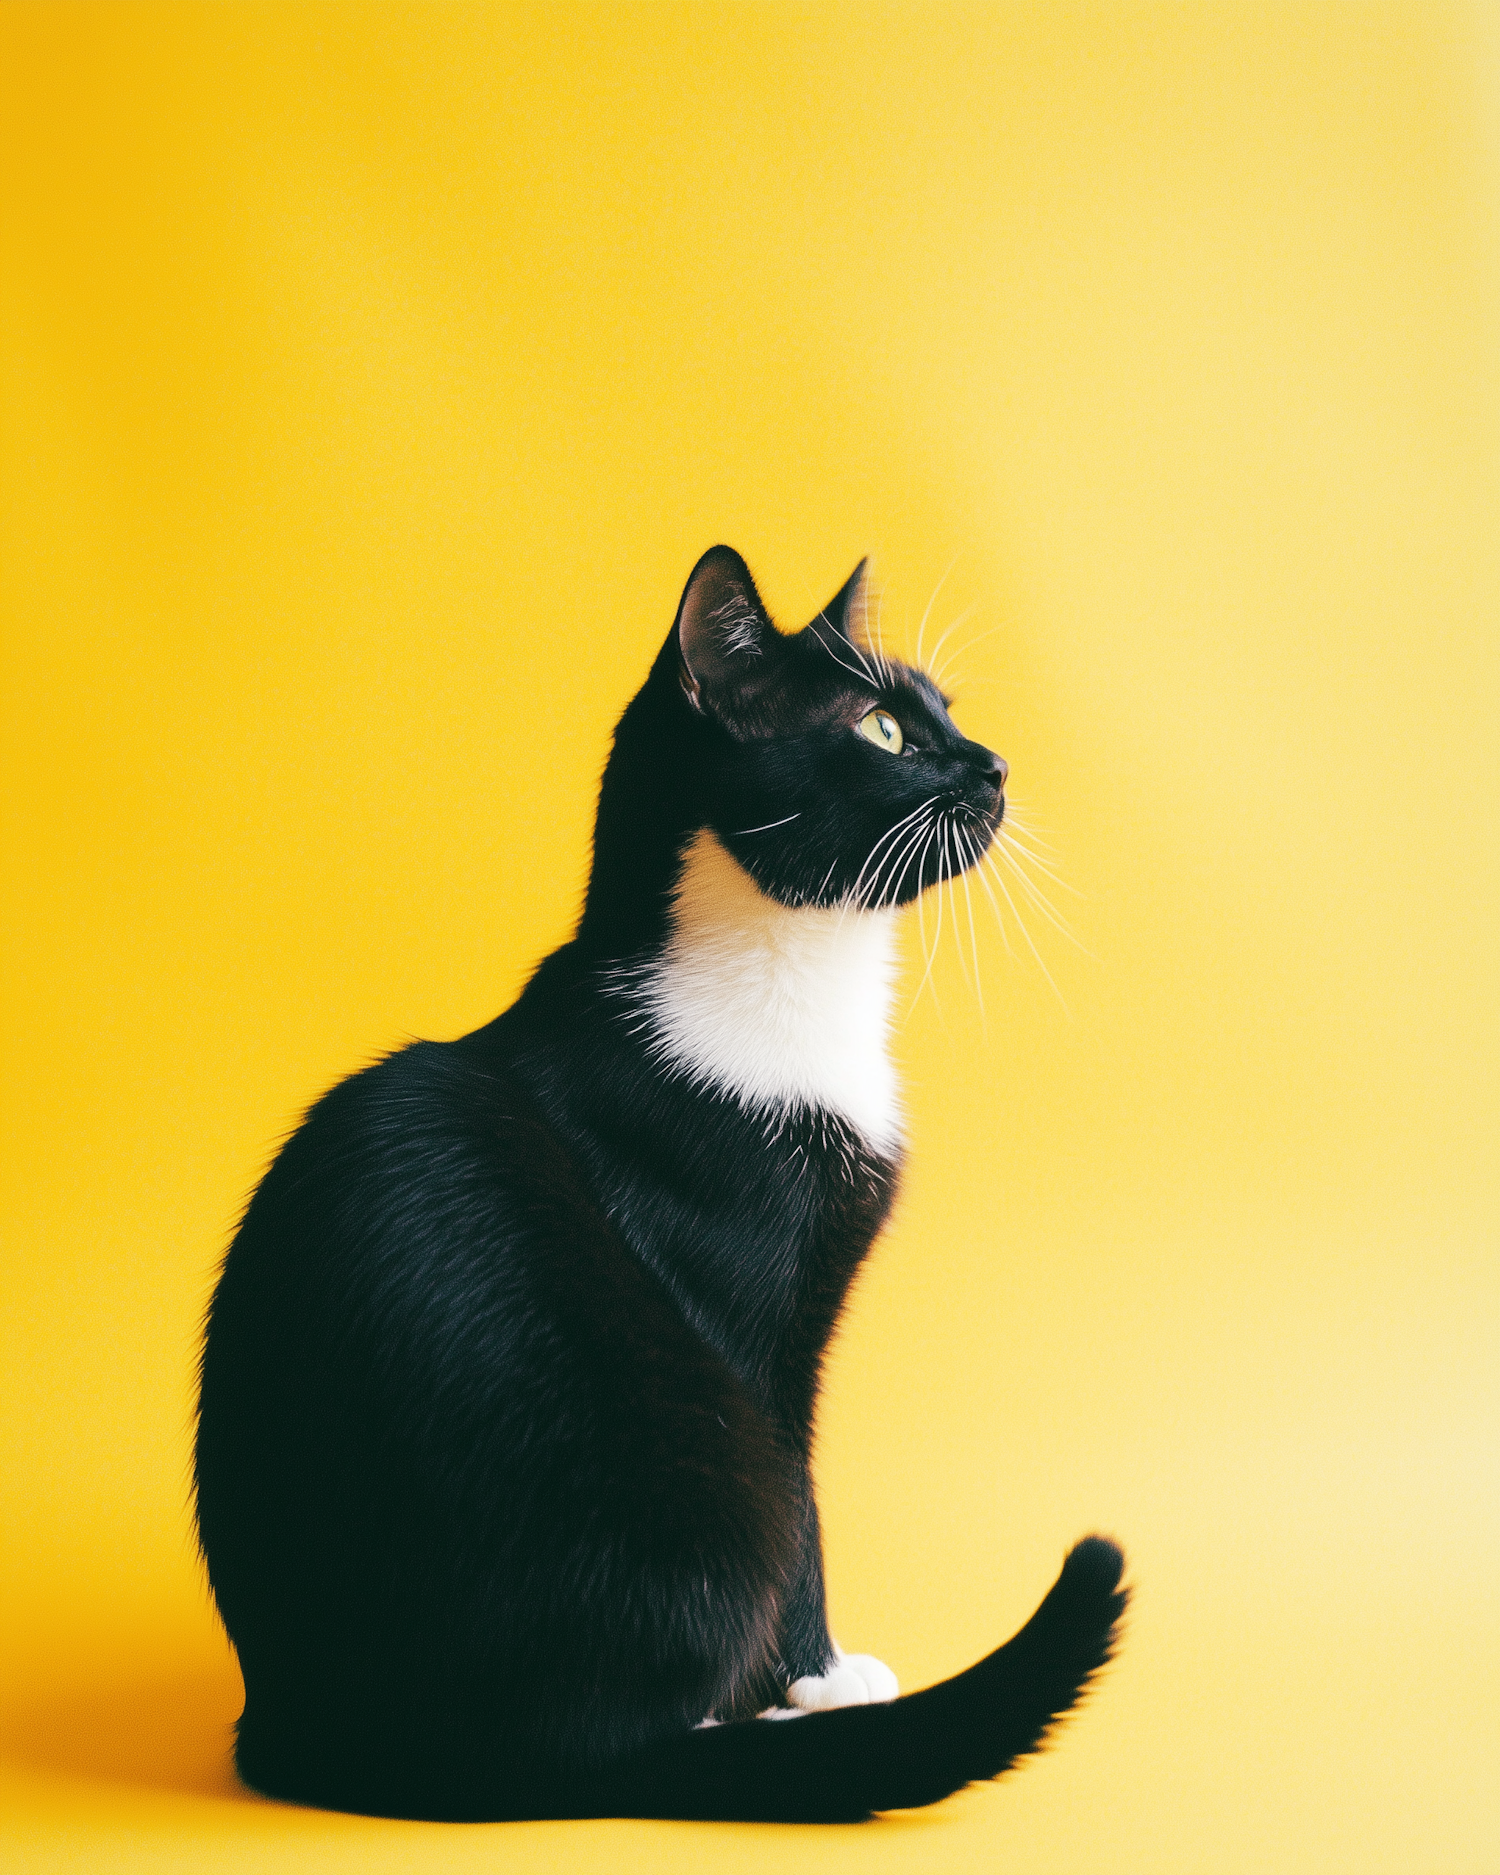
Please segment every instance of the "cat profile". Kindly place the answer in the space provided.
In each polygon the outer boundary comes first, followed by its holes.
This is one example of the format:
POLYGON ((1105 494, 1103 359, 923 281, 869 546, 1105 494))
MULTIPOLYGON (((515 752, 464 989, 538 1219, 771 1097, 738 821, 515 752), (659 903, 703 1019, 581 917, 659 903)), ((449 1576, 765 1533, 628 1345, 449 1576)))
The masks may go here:
POLYGON ((275 1797, 378 1815, 479 1820, 610 1815, 833 1822, 932 1802, 1034 1750, 1110 1655, 1124 1602, 1120 1551, 1098 1536, 1078 1544, 1037 1613, 1009 1643, 957 1677, 905 1698, 878 1659, 841 1654, 828 1632, 810 1455, 820 1364, 853 1276, 891 1209, 903 1151, 903 1119, 886 1044, 899 908, 985 851, 1005 812, 1005 763, 960 733, 930 678, 878 654, 859 633, 861 569, 803 632, 775 628, 739 555, 719 546, 698 562, 651 674, 620 720, 600 791, 590 883, 574 937, 542 962, 511 1009, 460 1041, 410 1045, 333 1087, 284 1144, 246 1208, 212 1300, 204 1340, 195 1469, 198 1527, 213 1592, 245 1674, 236 1763, 247 1783, 275 1797))

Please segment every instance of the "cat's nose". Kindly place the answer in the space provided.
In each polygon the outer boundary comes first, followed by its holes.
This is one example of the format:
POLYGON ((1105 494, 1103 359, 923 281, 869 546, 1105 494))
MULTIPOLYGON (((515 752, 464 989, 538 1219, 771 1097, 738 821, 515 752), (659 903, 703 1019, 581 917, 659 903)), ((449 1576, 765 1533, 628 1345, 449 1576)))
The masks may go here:
POLYGON ((1001 757, 982 745, 967 742, 963 751, 965 758, 982 777, 991 781, 997 789, 1003 791, 1008 775, 1008 764, 1001 757))

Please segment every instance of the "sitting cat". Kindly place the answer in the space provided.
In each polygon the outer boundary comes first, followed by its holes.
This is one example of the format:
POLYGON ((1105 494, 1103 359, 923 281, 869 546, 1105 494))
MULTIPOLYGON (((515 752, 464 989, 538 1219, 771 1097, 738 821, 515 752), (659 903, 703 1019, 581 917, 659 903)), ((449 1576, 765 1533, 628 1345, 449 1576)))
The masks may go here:
POLYGON ((806 631, 783 636, 769 620, 742 559, 720 546, 694 569, 666 644, 619 725, 600 793, 591 880, 575 937, 542 963, 513 1007, 461 1041, 413 1044, 332 1088, 285 1143, 247 1208, 210 1307, 195 1458, 198 1521, 213 1590, 245 1673, 236 1762, 248 1783, 277 1797, 376 1814, 470 1820, 611 1815, 821 1821, 928 1803, 1031 1752, 1110 1654, 1123 1599, 1119 1550, 1099 1537, 1079 1543, 1032 1621, 967 1673, 905 1699, 880 1661, 841 1654, 829 1636, 809 1457, 820 1364, 852 1277, 890 1210, 902 1153, 901 1112, 886 1043, 898 906, 985 851, 1005 811, 1005 763, 959 733, 928 676, 874 653, 854 629, 862 569, 806 631))

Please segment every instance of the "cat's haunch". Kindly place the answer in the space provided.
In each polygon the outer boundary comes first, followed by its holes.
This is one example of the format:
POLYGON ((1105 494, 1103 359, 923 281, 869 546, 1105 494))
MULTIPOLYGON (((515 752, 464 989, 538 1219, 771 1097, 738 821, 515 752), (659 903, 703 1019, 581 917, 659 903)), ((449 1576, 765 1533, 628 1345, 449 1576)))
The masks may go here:
POLYGON ((982 860, 1006 814, 1004 761, 958 731, 931 676, 885 657, 861 633, 863 569, 801 633, 776 630, 739 555, 720 546, 699 561, 652 672, 620 721, 600 792, 591 880, 575 936, 541 964, 512 1008, 459 1042, 413 1044, 332 1088, 285 1143, 245 1211, 210 1307, 203 1354, 196 1462, 197 1517, 212 1588, 245 1672, 236 1761, 247 1782, 274 1796, 375 1814, 470 1819, 612 1815, 818 1821, 931 1802, 1032 1752, 1110 1654, 1123 1604, 1120 1551, 1100 1537, 1080 1543, 1028 1626, 964 1675, 903 1699, 880 1661, 839 1653, 829 1635, 809 1456, 821 1360, 853 1276, 891 1209, 903 1151, 902 1113, 887 1044, 899 907, 982 860))

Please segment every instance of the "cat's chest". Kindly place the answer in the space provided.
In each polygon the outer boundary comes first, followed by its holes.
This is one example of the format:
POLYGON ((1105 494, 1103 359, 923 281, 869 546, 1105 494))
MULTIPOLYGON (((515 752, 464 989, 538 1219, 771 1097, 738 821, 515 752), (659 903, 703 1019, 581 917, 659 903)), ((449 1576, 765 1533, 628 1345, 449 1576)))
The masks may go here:
POLYGON ((711 833, 699 832, 687 850, 674 898, 668 937, 658 953, 631 973, 628 991, 652 1057, 664 1068, 729 1098, 772 1128, 795 1113, 821 1114, 850 1127, 878 1155, 898 1152, 902 1132, 897 1080, 888 1049, 889 1014, 895 973, 894 931, 889 916, 826 907, 788 908, 763 895, 711 833))
POLYGON ((616 1134, 596 1180, 606 1210, 632 1251, 659 1276, 693 1326, 788 1423, 802 1423, 809 1412, 817 1362, 852 1280, 889 1212, 900 1172, 897 1159, 873 1152, 855 1129, 837 1118, 803 1109, 769 1122, 721 1096, 677 1080, 628 1131, 616 1134))

